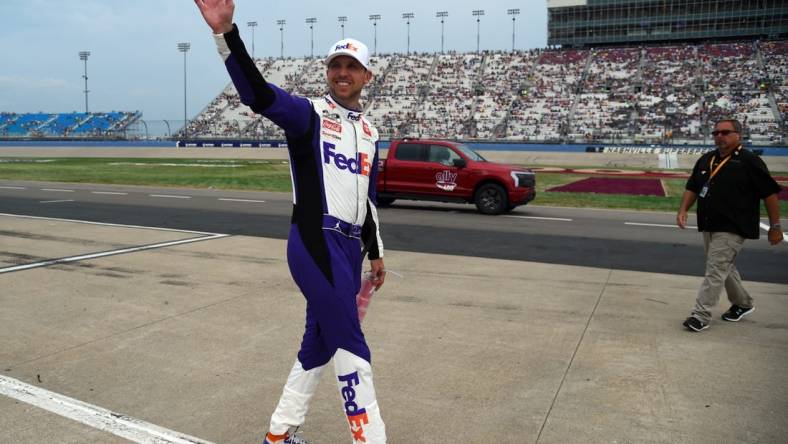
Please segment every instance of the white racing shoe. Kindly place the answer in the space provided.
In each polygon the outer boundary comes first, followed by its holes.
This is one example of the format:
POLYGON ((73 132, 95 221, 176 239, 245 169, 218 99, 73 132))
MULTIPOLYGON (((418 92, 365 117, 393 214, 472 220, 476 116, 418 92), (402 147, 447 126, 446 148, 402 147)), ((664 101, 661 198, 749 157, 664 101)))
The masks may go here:
POLYGON ((310 444, 307 440, 297 435, 297 427, 289 436, 282 441, 276 440, 278 441, 271 441, 268 436, 264 439, 263 444, 310 444))
POLYGON ((310 444, 305 439, 299 436, 293 435, 289 437, 284 441, 284 444, 310 444))

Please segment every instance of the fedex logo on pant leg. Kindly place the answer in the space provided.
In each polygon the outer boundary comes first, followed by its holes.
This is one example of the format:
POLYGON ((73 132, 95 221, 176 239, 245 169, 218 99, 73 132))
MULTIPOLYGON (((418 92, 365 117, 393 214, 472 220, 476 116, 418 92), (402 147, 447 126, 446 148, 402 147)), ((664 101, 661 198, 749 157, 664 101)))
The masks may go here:
POLYGON ((349 422, 350 428, 354 441, 366 442, 364 435, 363 425, 369 422, 365 408, 359 406, 355 401, 356 393, 353 387, 359 385, 359 379, 357 371, 346 375, 342 375, 338 376, 339 381, 345 383, 345 387, 341 387, 341 394, 344 401, 345 412, 349 422))
POLYGON ((341 170, 347 170, 354 174, 358 174, 369 177, 371 169, 371 164, 369 160, 369 156, 365 153, 359 152, 356 154, 356 158, 350 158, 340 153, 335 152, 336 145, 329 142, 323 141, 323 155, 324 163, 328 164, 332 163, 341 170))

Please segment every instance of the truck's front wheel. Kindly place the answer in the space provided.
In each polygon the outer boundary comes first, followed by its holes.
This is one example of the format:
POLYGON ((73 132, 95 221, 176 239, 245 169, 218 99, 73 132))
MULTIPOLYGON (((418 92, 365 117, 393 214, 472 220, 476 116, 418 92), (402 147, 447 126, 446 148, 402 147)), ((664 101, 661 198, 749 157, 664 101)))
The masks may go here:
POLYGON ((507 195, 505 189, 499 185, 491 183, 489 183, 480 187, 475 194, 475 204, 479 212, 485 214, 496 215, 505 212, 509 207, 507 195))

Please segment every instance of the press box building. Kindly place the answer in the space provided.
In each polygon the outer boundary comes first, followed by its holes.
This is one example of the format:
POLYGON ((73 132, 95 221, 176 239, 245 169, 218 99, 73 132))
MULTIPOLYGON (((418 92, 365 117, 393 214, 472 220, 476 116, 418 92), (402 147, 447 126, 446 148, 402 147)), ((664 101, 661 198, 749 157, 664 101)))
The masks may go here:
POLYGON ((706 40, 719 40, 772 39, 788 37, 788 0, 548 0, 548 45, 559 45, 563 47, 582 47, 695 41, 706 40))

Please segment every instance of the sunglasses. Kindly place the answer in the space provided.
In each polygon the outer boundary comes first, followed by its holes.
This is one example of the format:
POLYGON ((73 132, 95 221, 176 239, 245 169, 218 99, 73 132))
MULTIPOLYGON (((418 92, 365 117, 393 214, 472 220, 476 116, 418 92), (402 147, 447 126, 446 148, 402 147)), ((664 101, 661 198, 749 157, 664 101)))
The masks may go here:
POLYGON ((719 135, 727 136, 732 133, 737 133, 737 131, 731 130, 716 130, 711 132, 712 136, 716 136, 715 137, 719 135))

